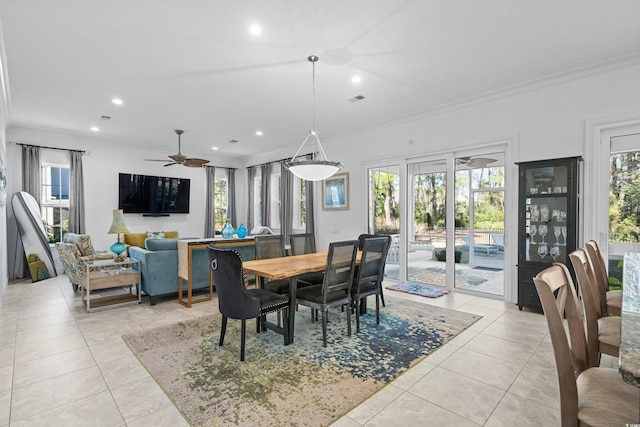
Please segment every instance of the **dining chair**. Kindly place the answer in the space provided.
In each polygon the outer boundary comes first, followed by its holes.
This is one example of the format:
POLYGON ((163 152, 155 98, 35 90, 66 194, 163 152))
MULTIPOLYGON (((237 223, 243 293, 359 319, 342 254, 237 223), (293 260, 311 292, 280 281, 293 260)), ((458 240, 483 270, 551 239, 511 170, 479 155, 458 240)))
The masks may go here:
MULTIPOLYGON (((391 236, 382 234, 377 235, 373 234, 367 234, 365 233, 358 236, 358 249, 361 251, 363 248, 365 238, 380 237, 387 236, 389 240, 389 246, 391 243, 391 236)), ((380 280, 379 288, 380 298, 383 307, 386 307, 383 291, 382 284, 384 277, 384 269, 386 264, 386 260, 389 248, 387 248, 384 259, 382 268, 383 272, 382 276, 380 280)))
MULTIPOLYGON (((353 281, 357 250, 357 240, 330 243, 327 258, 323 283, 319 285, 310 286, 297 290, 296 303, 322 312, 323 347, 327 347, 327 317, 329 308, 351 304, 351 288, 353 281)), ((351 310, 345 310, 347 317, 347 326, 348 336, 351 336, 351 310)), ((314 317, 312 310, 312 322, 314 317)))
POLYGON ((617 316, 598 317, 598 312, 600 308, 599 303, 596 297, 598 289, 593 272, 590 266, 590 262, 584 249, 579 248, 569 254, 576 276, 584 310, 589 366, 598 366, 600 362, 600 357, 601 353, 607 354, 615 357, 619 357, 619 351, 621 336, 621 318, 617 316))
MULTIPOLYGON (((311 233, 305 233, 303 234, 292 234, 290 237, 290 249, 293 256, 317 252, 316 249, 315 236, 311 233)), ((315 285, 321 284, 324 279, 324 272, 313 272, 304 274, 299 276, 298 280, 315 285)))
POLYGON ((244 361, 245 353, 246 319, 256 318, 256 332, 259 333, 264 330, 270 329, 283 335, 285 346, 289 343, 288 317, 289 313, 289 298, 265 289, 246 289, 246 276, 243 269, 242 259, 239 253, 232 249, 225 249, 208 245, 208 253, 212 272, 213 282, 217 293, 219 310, 222 315, 222 319, 219 346, 223 346, 228 318, 241 320, 241 333, 240 360, 244 361), (272 312, 282 313, 284 319, 282 327, 267 321, 266 314, 272 312))
POLYGON ((548 326, 555 358, 559 384, 561 423, 563 427, 580 425, 601 426, 627 425, 639 422, 640 400, 640 388, 626 383, 616 369, 593 367, 589 367, 587 345, 583 320, 583 315, 570 273, 564 264, 554 264, 533 277, 534 283, 538 292, 548 326), (568 339, 563 319, 565 315, 569 333, 568 339))
POLYGON ((356 317, 356 332, 360 332, 360 325, 361 303, 365 302, 367 297, 371 295, 375 295, 376 307, 376 324, 380 324, 380 305, 381 283, 384 272, 384 261, 390 245, 390 236, 382 236, 378 237, 371 237, 363 239, 362 252, 360 261, 352 288, 352 305, 355 309, 356 317))
POLYGON ((597 281, 599 291, 597 297, 601 307, 600 311, 602 316, 606 316, 610 314, 621 316, 622 294, 622 290, 608 290, 609 285, 606 264, 600 248, 598 244, 595 240, 590 240, 585 246, 589 258, 597 281))
MULTIPOLYGON (((285 250, 284 239, 284 235, 260 235, 255 237, 255 260, 276 258, 286 256, 285 250)), ((280 294, 285 294, 289 292, 289 279, 277 279, 279 280, 266 281, 262 278, 260 278, 260 287, 280 294)))

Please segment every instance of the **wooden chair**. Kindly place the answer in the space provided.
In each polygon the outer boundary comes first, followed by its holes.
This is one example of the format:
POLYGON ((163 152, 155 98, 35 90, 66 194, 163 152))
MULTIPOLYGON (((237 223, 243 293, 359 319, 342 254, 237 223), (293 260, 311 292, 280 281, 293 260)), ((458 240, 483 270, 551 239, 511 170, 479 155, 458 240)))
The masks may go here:
MULTIPOLYGON (((286 256, 284 242, 284 237, 281 235, 260 235, 255 237, 255 260, 283 257, 286 256)), ((260 287, 274 292, 280 294, 287 294, 289 291, 289 280, 287 279, 274 280, 265 282, 263 278, 260 278, 260 287)))
POLYGON ((586 250, 590 260, 596 279, 599 291, 597 296, 600 307, 601 316, 606 316, 610 314, 621 316, 622 290, 608 290, 608 278, 605 260, 598 244, 594 239, 586 243, 586 250))
MULTIPOLYGON (((318 310, 322 312, 323 347, 327 347, 327 324, 328 308, 351 304, 351 288, 353 281, 357 250, 357 240, 330 243, 327 257, 324 280, 322 284, 298 289, 295 303, 307 306, 314 310, 318 310)), ((346 309, 348 335, 351 336, 351 310, 346 309)), ((314 316, 312 310, 312 321, 314 316)))
POLYGON ((595 280, 586 251, 580 248, 568 254, 577 277, 584 312, 588 351, 589 361, 589 367, 599 366, 600 360, 601 352, 618 358, 619 352, 621 334, 621 318, 616 316, 604 317, 600 317, 598 312, 600 308, 596 295, 598 291, 598 287, 595 280))
POLYGON ((534 276, 534 282, 540 298, 549 329, 556 362, 560 393, 561 423, 563 427, 576 427, 580 425, 599 426, 622 426, 640 421, 640 389, 625 382, 616 369, 589 367, 587 345, 583 323, 583 316, 570 274, 566 266, 561 264, 555 264, 534 276), (569 332, 570 345, 566 333, 563 318, 565 314, 569 332))
POLYGON ((376 323, 380 324, 380 301, 382 276, 384 275, 384 261, 390 245, 390 236, 381 236, 363 239, 362 254, 352 289, 352 304, 355 309, 356 315, 356 332, 360 332, 360 320, 361 308, 360 304, 370 295, 375 295, 376 305, 376 323))
MULTIPOLYGON (((313 234, 309 233, 302 234, 292 234, 290 237, 290 249, 293 256, 317 252, 316 247, 315 238, 313 234)), ((299 276, 298 280, 315 285, 322 284, 324 277, 324 272, 312 272, 299 276)))
POLYGON ((223 345, 228 318, 241 320, 241 337, 240 360, 244 361, 245 351, 246 319, 256 318, 256 332, 258 333, 262 330, 271 329, 283 335, 285 346, 289 343, 288 317, 289 311, 289 298, 264 289, 245 289, 245 276, 242 265, 242 260, 240 255, 236 250, 219 248, 209 245, 208 252, 211 263, 212 275, 218 298, 218 304, 222 319, 219 346, 223 345), (266 314, 272 312, 282 312, 284 318, 283 327, 267 322, 266 314))

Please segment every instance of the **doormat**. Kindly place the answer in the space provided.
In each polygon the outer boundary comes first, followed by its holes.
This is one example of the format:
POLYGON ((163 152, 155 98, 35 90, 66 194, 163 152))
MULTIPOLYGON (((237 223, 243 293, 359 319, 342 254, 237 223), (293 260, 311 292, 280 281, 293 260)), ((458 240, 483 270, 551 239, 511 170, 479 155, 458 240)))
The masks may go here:
POLYGON ((429 298, 436 298, 440 297, 449 293, 449 290, 443 288, 437 287, 433 287, 421 284, 409 282, 400 282, 392 285, 386 286, 386 290, 387 289, 413 294, 429 298))
MULTIPOLYGON (((432 267, 408 272, 408 279, 412 281, 420 282, 428 285, 445 286, 445 269, 438 267, 432 267)), ((455 273, 455 283, 456 287, 463 287, 466 285, 471 285, 476 286, 486 281, 492 277, 492 273, 488 271, 483 271, 471 269, 457 269, 455 273)))

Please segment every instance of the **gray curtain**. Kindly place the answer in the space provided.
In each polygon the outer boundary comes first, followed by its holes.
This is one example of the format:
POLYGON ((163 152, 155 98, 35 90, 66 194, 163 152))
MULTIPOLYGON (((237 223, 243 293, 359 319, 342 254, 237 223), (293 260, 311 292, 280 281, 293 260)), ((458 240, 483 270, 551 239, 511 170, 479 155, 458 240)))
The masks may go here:
POLYGON ((22 145, 22 190, 31 194, 40 206, 41 203, 41 166, 40 147, 36 146, 22 145))
POLYGON ((314 189, 315 183, 312 181, 305 181, 306 205, 306 233, 310 233, 315 236, 315 224, 314 201, 314 189))
POLYGON ((70 198, 69 219, 68 232, 72 233, 85 234, 85 201, 84 194, 83 165, 82 160, 83 152, 77 151, 70 151, 70 198))
POLYGON ((267 163, 260 166, 261 170, 261 179, 262 183, 261 188, 261 220, 260 225, 266 226, 270 227, 270 192, 271 164, 267 163))
POLYGON ((254 182, 257 170, 257 166, 247 167, 248 181, 248 200, 247 223, 247 227, 250 232, 255 227, 254 208, 255 203, 254 190, 254 182))
POLYGON ((235 228, 239 225, 237 221, 236 207, 235 184, 235 169, 231 168, 227 169, 228 175, 227 184, 228 190, 227 211, 227 215, 230 219, 232 224, 235 228))
POLYGON ((206 182, 206 193, 205 216, 204 238, 211 238, 215 237, 215 166, 205 166, 206 182))
POLYGON ((289 238, 292 233, 293 211, 293 175, 285 166, 285 159, 280 162, 281 171, 280 192, 280 215, 281 233, 284 237, 285 244, 289 244, 289 238))

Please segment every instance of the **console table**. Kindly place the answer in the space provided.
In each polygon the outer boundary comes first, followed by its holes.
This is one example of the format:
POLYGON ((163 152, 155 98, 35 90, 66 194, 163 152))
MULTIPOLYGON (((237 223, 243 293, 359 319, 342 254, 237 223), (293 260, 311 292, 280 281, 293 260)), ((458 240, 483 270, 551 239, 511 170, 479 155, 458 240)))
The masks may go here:
POLYGON ((245 238, 230 238, 230 239, 219 237, 214 238, 192 239, 182 239, 177 241, 178 249, 178 299, 179 303, 189 308, 195 303, 205 301, 211 300, 213 295, 213 287, 211 271, 209 269, 209 295, 195 300, 192 297, 192 259, 194 250, 205 250, 210 243, 218 247, 234 249, 241 253, 243 260, 251 260, 255 258, 255 242, 253 236, 249 236, 245 238), (187 295, 186 300, 183 299, 182 279, 187 281, 187 295))

